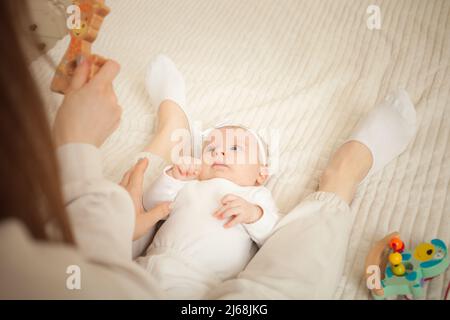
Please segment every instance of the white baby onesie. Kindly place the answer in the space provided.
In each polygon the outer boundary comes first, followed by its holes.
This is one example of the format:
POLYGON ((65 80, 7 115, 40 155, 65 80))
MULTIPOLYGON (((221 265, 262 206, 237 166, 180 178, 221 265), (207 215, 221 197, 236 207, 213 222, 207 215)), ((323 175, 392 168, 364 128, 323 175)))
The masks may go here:
POLYGON ((161 287, 169 293, 172 298, 177 299, 201 298, 210 288, 225 280, 236 276, 247 264, 256 252, 257 248, 254 243, 261 246, 270 235, 279 218, 278 210, 269 190, 262 186, 248 187, 242 187, 228 180, 220 178, 203 181, 181 181, 167 175, 168 167, 148 191, 144 197, 144 208, 149 209, 163 201, 174 201, 172 211, 170 215, 157 232, 144 257, 138 259, 137 262, 142 265, 158 280, 161 287), (241 224, 229 229, 223 227, 226 221, 216 219, 212 214, 221 207, 220 201, 227 193, 239 196, 251 203, 259 205, 263 210, 263 216, 256 222, 252 224, 241 224))

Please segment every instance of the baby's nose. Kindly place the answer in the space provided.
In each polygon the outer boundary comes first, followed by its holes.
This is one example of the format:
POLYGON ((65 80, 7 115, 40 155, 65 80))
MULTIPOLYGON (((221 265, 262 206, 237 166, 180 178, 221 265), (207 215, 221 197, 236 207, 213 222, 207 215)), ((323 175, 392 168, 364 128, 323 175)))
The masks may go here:
POLYGON ((216 148, 215 153, 217 156, 225 156, 225 150, 224 150, 221 148, 216 148))
POLYGON ((223 151, 218 152, 216 151, 214 156, 219 159, 221 159, 225 158, 225 152, 223 151))
POLYGON ((213 158, 216 160, 214 161, 224 162, 226 157, 225 155, 225 151, 221 150, 216 150, 214 153, 213 158))

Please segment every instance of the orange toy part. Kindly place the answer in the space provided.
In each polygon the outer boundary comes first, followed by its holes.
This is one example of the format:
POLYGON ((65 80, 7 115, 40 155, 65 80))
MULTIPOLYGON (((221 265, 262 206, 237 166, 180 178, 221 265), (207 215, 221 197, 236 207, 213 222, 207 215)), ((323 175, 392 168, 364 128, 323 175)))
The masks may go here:
POLYGON ((105 17, 109 14, 110 10, 105 4, 105 0, 73 0, 72 2, 80 8, 81 16, 81 28, 71 30, 70 33, 71 40, 68 48, 61 62, 58 66, 51 85, 51 90, 58 93, 65 94, 70 84, 74 72, 79 62, 83 59, 90 59, 92 63, 90 78, 92 78, 107 60, 97 55, 92 55, 91 51, 91 47, 97 36, 105 17))
POLYGON ((404 251, 405 246, 403 242, 400 238, 396 237, 395 237, 391 239, 390 244, 389 244, 391 249, 395 252, 399 252, 400 253, 404 251))

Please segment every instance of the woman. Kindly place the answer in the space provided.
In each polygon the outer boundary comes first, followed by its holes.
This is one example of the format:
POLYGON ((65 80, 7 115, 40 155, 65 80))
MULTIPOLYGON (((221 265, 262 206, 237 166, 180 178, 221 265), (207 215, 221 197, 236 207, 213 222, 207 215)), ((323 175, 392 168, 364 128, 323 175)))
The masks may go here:
MULTIPOLYGON (((0 174, 2 178, 0 193, 0 284, 0 298, 71 298, 164 298, 165 294, 151 278, 131 260, 131 244, 133 239, 144 233, 169 211, 166 204, 154 209, 151 220, 145 220, 142 208, 142 184, 148 161, 139 161, 122 182, 124 188, 106 180, 102 175, 102 166, 98 149, 119 124, 121 111, 116 99, 112 83, 119 71, 118 63, 108 61, 91 82, 87 80, 90 66, 88 60, 79 66, 55 121, 52 133, 49 127, 41 100, 27 68, 20 42, 21 37, 17 23, 26 11, 23 1, 2 1, 0 5, 2 42, 9 45, 1 51, 0 174), (82 282, 76 281, 77 272, 82 282), (144 226, 144 231, 134 226, 144 226)), ((354 140, 341 146, 322 175, 318 192, 311 195, 281 221, 276 231, 237 279, 228 281, 209 294, 206 298, 332 298, 342 272, 351 223, 349 207, 358 186, 375 164, 381 168, 384 163, 377 160, 374 150, 354 140)), ((167 115, 160 114, 157 149, 162 146, 174 124, 163 121, 167 115)), ((150 150, 163 157, 167 150, 150 150)), ((401 152, 401 146, 385 160, 401 152)))

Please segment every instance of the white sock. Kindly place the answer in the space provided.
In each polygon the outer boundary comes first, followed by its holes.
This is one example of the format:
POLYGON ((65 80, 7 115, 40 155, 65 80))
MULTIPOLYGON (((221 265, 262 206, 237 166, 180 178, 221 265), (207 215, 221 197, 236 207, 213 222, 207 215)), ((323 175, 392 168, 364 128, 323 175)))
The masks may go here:
POLYGON ((364 144, 370 149, 373 157, 373 164, 366 178, 382 169, 386 165, 404 151, 416 133, 416 111, 407 92, 402 89, 400 89, 387 97, 385 101, 370 111, 368 115, 360 121, 355 130, 348 141, 355 140, 364 144))
POLYGON ((164 100, 170 100, 178 104, 185 112, 186 102, 186 96, 185 81, 183 76, 170 58, 164 55, 158 55, 150 64, 147 71, 146 82, 147 89, 151 99, 151 103, 155 106, 159 107, 164 100))

